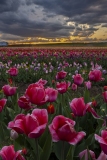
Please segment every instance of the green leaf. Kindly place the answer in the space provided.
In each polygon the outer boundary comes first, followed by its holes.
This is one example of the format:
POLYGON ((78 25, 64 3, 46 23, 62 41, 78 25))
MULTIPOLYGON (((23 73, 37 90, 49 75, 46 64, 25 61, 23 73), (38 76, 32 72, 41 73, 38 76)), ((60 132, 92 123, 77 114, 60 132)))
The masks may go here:
POLYGON ((90 95, 89 90, 86 89, 84 93, 84 99, 85 103, 91 102, 90 101, 90 95))
POLYGON ((80 152, 86 149, 86 146, 85 139, 81 144, 77 145, 75 149, 74 156, 78 156, 80 152))
POLYGON ((66 158, 66 160, 73 160, 74 154, 75 146, 71 145, 68 151, 66 158))
POLYGON ((63 141, 65 142, 61 141, 58 141, 60 142, 55 142, 53 147, 54 149, 55 154, 59 160, 61 160, 62 148, 63 142, 64 144, 64 158, 65 160, 68 153, 68 149, 69 150, 71 145, 67 142, 63 141))
POLYGON ((2 146, 7 144, 9 139, 10 139, 10 132, 7 128, 7 127, 4 122, 0 122, 0 147, 2 147, 2 146))
POLYGON ((81 160, 85 160, 85 154, 81 159, 81 160))
POLYGON ((22 146, 18 143, 16 142, 18 141, 14 140, 14 144, 15 150, 21 150, 22 146))
MULTIPOLYGON (((33 150, 33 152, 36 156, 36 149, 37 151, 36 146, 35 142, 36 144, 35 140, 30 138, 26 137, 26 139, 32 148, 33 150)), ((43 152, 42 151, 42 149, 39 145, 39 153, 43 152)))
POLYGON ((13 120, 15 116, 15 114, 14 110, 8 107, 7 108, 8 112, 11 119, 13 120))
POLYGON ((50 133, 47 135, 47 138, 44 145, 43 149, 40 156, 40 159, 43 160, 43 159, 48 160, 51 153, 52 147, 52 139, 50 133))
POLYGON ((54 150, 55 154, 59 160, 60 160, 61 154, 62 142, 63 141, 58 141, 60 142, 55 142, 54 145, 54 150))
POLYGON ((19 134, 17 139, 14 140, 19 144, 21 144, 19 145, 25 147, 26 137, 23 135, 19 134))
POLYGON ((85 142, 87 146, 92 145, 90 144, 94 144, 95 138, 94 137, 94 133, 90 135, 89 135, 85 142))

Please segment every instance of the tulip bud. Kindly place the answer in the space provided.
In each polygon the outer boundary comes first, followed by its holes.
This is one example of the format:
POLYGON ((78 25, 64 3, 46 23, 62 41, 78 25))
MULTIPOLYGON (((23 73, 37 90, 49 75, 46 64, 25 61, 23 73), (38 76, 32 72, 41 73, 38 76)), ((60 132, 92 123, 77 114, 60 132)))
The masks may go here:
POLYGON ((71 113, 72 119, 75 119, 76 115, 75 117, 74 113, 71 113))
POLYGON ((54 114, 55 110, 54 105, 52 104, 50 104, 47 108, 48 113, 50 114, 54 114))
POLYGON ((12 78, 9 78, 8 81, 11 86, 13 83, 13 82, 12 78))
POLYGON ((77 85, 73 83, 71 87, 72 90, 76 91, 77 89, 77 85))
POLYGON ((52 84, 56 83, 55 82, 55 80, 52 80, 52 84))
POLYGON ((104 86, 103 90, 104 88, 104 91, 107 91, 107 86, 104 86))
POLYGON ((14 140, 18 137, 18 133, 14 130, 12 129, 10 133, 10 137, 14 140))
POLYGON ((92 107, 96 107, 97 105, 97 104, 96 100, 93 100, 92 103, 92 107))
POLYGON ((27 154, 27 149, 25 148, 22 149, 22 154, 25 155, 27 154))

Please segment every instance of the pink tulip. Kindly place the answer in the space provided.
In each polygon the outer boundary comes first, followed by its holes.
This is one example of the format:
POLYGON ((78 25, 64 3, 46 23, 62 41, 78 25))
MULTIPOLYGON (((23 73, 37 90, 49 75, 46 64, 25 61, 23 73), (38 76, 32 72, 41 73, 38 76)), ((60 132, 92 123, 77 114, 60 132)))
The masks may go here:
POLYGON ((93 159, 91 160, 96 160, 95 155, 95 153, 93 151, 89 150, 89 152, 87 149, 79 153, 79 156, 80 160, 81 160, 84 156, 85 160, 88 160, 89 159, 88 155, 88 151, 91 157, 93 159))
POLYGON ((81 85, 82 84, 84 79, 83 78, 81 75, 82 74, 78 74, 74 75, 74 76, 73 80, 74 78, 74 83, 77 85, 81 85))
POLYGON ((66 77, 67 73, 68 72, 62 71, 61 71, 57 73, 56 78, 57 80, 64 79, 66 77))
POLYGON ((25 95, 26 98, 32 103, 38 105, 42 105, 46 103, 47 101, 47 99, 44 87, 43 86, 43 85, 36 83, 32 84, 30 84, 26 90, 25 95))
POLYGON ((18 69, 14 67, 13 67, 9 69, 8 72, 10 76, 17 76, 18 72, 18 69))
POLYGON ((98 160, 107 160, 107 155, 103 153, 105 152, 102 151, 97 159, 98 160))
POLYGON ((61 141, 65 141, 73 145, 75 145, 84 138, 85 134, 86 136, 85 132, 76 132, 74 128, 75 123, 76 122, 68 118, 63 116, 64 115, 59 115, 55 117, 54 118, 52 122, 49 126, 50 134, 51 132, 52 140, 53 142, 57 142, 61 140, 61 141))
POLYGON ((8 127, 9 128, 13 129, 14 130, 18 133, 20 134, 24 134, 28 136, 30 138, 36 138, 40 137, 45 130, 48 120, 48 114, 46 109, 34 109, 32 112, 32 114, 26 114, 28 115, 21 114, 17 115, 15 119, 13 121, 9 122, 8 127))
POLYGON ((106 155, 107 153, 107 131, 106 130, 102 130, 101 133, 101 138, 99 135, 95 134, 95 138, 100 144, 102 150, 106 155))
POLYGON ((0 102, 0 111, 1 113, 3 109, 6 104, 7 100, 8 99, 1 99, 0 102))
POLYGON ((47 98, 47 102, 52 102, 56 101, 58 95, 58 91, 52 88, 49 87, 45 89, 45 91, 47 98))
POLYGON ((85 85, 88 90, 91 89, 91 82, 89 81, 83 83, 85 84, 85 85))
POLYGON ((74 98, 70 103, 70 107, 75 116, 83 116, 87 113, 85 112, 90 112, 95 118, 99 118, 99 116, 91 106, 92 104, 92 102, 90 102, 86 104, 85 105, 84 98, 82 97, 78 98, 74 98))
POLYGON ((25 96, 21 96, 18 100, 18 104, 20 108, 28 110, 32 108, 31 104, 25 96))
POLYGON ((12 87, 9 85, 5 85, 2 87, 3 93, 7 96, 11 96, 15 94, 16 92, 17 87, 12 87))
POLYGON ((92 70, 94 71, 90 71, 89 74, 89 80, 92 81, 97 82, 102 80, 102 72, 99 70, 92 70))
POLYGON ((87 104, 87 112, 90 112, 93 116, 95 118, 100 118, 100 117, 96 112, 91 106, 93 106, 93 104, 94 103, 90 102, 88 103, 87 104))
POLYGON ((73 83, 71 87, 72 90, 76 91, 77 89, 77 85, 73 83))
POLYGON ((103 97, 105 102, 107 103, 107 91, 106 91, 102 93, 103 97))
POLYGON ((44 85, 48 84, 47 83, 47 81, 42 79, 42 77, 37 83, 44 85))
POLYGON ((58 91, 58 92, 62 94, 66 92, 67 91, 69 86, 70 86, 71 83, 69 82, 64 82, 66 81, 59 83, 58 81, 56 87, 58 91))
POLYGON ((70 107, 75 116, 81 116, 85 115, 87 110, 88 106, 87 107, 84 101, 84 98, 82 97, 80 98, 74 98, 70 103, 70 107))
POLYGON ((12 145, 8 146, 4 146, 0 151, 0 155, 2 159, 3 160, 17 160, 15 159, 20 160, 25 160, 25 159, 21 154, 22 150, 15 152, 14 147, 15 146, 12 145))

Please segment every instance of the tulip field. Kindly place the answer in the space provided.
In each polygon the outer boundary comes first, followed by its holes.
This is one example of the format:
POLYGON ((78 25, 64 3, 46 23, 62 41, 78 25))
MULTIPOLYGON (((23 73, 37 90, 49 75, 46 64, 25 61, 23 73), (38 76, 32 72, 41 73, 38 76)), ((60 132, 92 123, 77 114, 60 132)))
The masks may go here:
POLYGON ((105 48, 62 48, 49 48, 44 49, 32 48, 0 48, 0 159, 3 160, 107 160, 107 49, 105 48))

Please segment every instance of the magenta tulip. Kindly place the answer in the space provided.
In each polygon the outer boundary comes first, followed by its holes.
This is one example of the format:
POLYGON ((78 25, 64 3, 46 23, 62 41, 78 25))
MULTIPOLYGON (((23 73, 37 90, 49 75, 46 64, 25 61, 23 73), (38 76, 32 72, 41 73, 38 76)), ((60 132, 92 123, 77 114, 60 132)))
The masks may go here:
POLYGON ((74 98, 70 103, 70 107, 75 116, 81 116, 85 115, 88 107, 85 103, 84 100, 84 98, 82 97, 78 98, 74 98))
POLYGON ((31 104, 25 96, 21 96, 18 100, 18 104, 20 108, 28 110, 32 108, 31 104))
POLYGON ((0 111, 1 113, 3 109, 6 104, 7 100, 8 99, 1 99, 0 102, 0 111))
POLYGON ((55 117, 54 118, 52 122, 49 126, 50 134, 51 132, 52 140, 53 142, 57 142, 61 140, 61 141, 65 141, 73 145, 75 145, 84 138, 85 134, 86 136, 85 132, 76 132, 74 128, 75 123, 76 122, 68 118, 63 116, 64 115, 59 115, 55 117))
POLYGON ((91 89, 91 82, 89 81, 85 82, 84 83, 86 88, 89 90, 91 89))
POLYGON ((47 83, 47 81, 42 79, 42 78, 37 82, 35 82, 43 85, 46 85, 47 83))
POLYGON ((59 93, 61 94, 65 93, 68 89, 68 87, 69 87, 71 83, 69 82, 64 82, 66 81, 59 83, 58 81, 56 87, 59 93))
POLYGON ((8 127, 9 128, 13 129, 14 130, 18 133, 20 134, 24 134, 28 136, 30 138, 36 138, 40 137, 45 130, 48 120, 48 114, 46 109, 34 109, 32 112, 32 114, 26 114, 28 115, 21 114, 17 115, 15 119, 14 120, 14 121, 9 122, 8 127))
POLYGON ((58 95, 58 91, 52 88, 49 87, 45 89, 45 91, 47 98, 47 102, 52 102, 56 101, 58 95))
POLYGON ((106 155, 107 153, 107 131, 106 130, 102 130, 101 133, 101 138, 99 135, 95 134, 95 138, 100 144, 102 150, 106 155))
POLYGON ((17 160, 15 159, 20 160, 25 160, 25 159, 21 154, 22 150, 20 150, 16 152, 15 153, 14 146, 12 145, 8 146, 4 146, 0 151, 0 155, 2 159, 3 160, 17 160))
POLYGON ((91 157, 93 159, 91 160, 96 160, 95 155, 95 153, 93 151, 89 150, 89 152, 87 149, 79 153, 79 156, 80 160, 84 157, 85 160, 88 160, 89 159, 88 155, 88 151, 91 157))
POLYGON ((73 79, 75 84, 77 85, 81 85, 82 84, 84 79, 83 78, 81 75, 82 74, 77 74, 75 75, 74 75, 73 79))
POLYGON ((102 80, 102 72, 99 70, 92 70, 94 71, 90 71, 89 74, 89 80, 92 81, 97 82, 102 80))
POLYGON ((103 153, 105 152, 102 151, 97 159, 98 160, 107 160, 107 155, 103 153))
POLYGON ((74 98, 70 103, 70 107, 75 116, 83 116, 87 113, 85 112, 90 112, 94 117, 99 118, 99 116, 91 106, 92 104, 92 102, 90 102, 86 104, 85 105, 84 98, 82 97, 78 98, 74 98))
POLYGON ((11 96, 15 94, 16 92, 17 87, 12 87, 9 85, 5 85, 2 87, 3 93, 7 96, 11 96))
POLYGON ((26 90, 25 95, 26 98, 32 103, 38 105, 42 105, 46 103, 47 101, 47 97, 45 91, 45 90, 42 84, 34 83, 35 84, 30 84, 26 90))
POLYGON ((18 72, 18 69, 14 67, 13 67, 9 69, 8 72, 10 76, 17 76, 18 72))
POLYGON ((61 71, 57 73, 56 78, 57 80, 64 79, 66 77, 67 73, 68 72, 62 71, 61 71))
POLYGON ((71 87, 72 90, 76 91, 77 89, 77 85, 73 83, 71 87))
POLYGON ((102 93, 103 97, 105 102, 107 103, 107 91, 106 91, 102 93))

